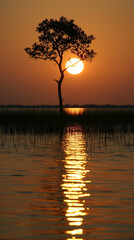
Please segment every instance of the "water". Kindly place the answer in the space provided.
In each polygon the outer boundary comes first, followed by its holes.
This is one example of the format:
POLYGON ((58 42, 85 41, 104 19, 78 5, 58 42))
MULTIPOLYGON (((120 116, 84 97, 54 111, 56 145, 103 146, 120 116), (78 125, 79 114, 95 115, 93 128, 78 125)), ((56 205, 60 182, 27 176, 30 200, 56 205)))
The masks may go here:
POLYGON ((10 134, 1 132, 0 139, 0 239, 9 240, 15 239, 20 240, 24 239, 31 240, 37 239, 70 240, 85 240, 89 239, 94 240, 113 239, 118 240, 123 239, 127 240, 134 239, 134 146, 134 133, 120 133, 103 135, 92 133, 85 133, 81 126, 66 127, 64 132, 45 134, 10 134))

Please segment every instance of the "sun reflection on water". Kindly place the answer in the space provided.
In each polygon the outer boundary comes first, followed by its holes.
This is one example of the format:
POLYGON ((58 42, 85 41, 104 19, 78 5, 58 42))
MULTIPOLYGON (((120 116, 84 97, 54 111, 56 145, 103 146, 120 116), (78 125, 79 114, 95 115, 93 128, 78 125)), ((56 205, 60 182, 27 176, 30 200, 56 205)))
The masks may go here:
POLYGON ((78 239, 76 240, 83 240, 83 238, 77 238, 79 234, 80 235, 83 236, 83 230, 82 226, 84 218, 87 214, 87 210, 85 206, 85 198, 91 195, 87 192, 87 188, 86 186, 87 182, 89 183, 92 181, 86 181, 85 179, 86 175, 89 170, 86 170, 87 157, 86 150, 86 144, 82 131, 75 131, 71 132, 69 128, 63 142, 64 148, 65 157, 64 162, 65 172, 62 176, 62 184, 61 186, 64 193, 64 201, 67 205, 66 216, 70 229, 66 231, 66 234, 68 234, 72 236, 71 238, 67 238, 67 240, 78 239))
POLYGON ((85 108, 65 108, 65 112, 71 115, 74 115, 83 114, 85 110, 85 108))

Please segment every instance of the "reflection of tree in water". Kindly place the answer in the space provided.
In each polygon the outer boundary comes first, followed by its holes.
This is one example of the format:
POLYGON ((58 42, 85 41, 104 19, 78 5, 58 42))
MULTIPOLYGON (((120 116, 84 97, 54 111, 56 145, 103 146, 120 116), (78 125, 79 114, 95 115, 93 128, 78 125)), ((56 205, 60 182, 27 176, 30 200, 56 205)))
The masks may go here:
MULTIPOLYGON (((81 235, 82 237, 83 232, 82 223, 83 225, 84 216, 87 215, 87 210, 85 206, 85 201, 86 197, 91 195, 87 192, 86 183, 88 182, 85 180, 88 170, 86 170, 87 157, 88 157, 86 153, 86 146, 85 139, 81 130, 80 129, 72 129, 68 128, 66 134, 63 139, 63 144, 64 148, 65 158, 63 161, 65 169, 65 171, 62 175, 62 189, 64 193, 64 202, 67 204, 66 217, 68 221, 70 227, 68 228, 70 229, 65 232, 70 235, 72 237, 67 239, 79 239, 74 236, 81 235), (72 131, 69 130, 74 130, 72 131)), ((84 238, 80 238, 81 240, 84 238)))

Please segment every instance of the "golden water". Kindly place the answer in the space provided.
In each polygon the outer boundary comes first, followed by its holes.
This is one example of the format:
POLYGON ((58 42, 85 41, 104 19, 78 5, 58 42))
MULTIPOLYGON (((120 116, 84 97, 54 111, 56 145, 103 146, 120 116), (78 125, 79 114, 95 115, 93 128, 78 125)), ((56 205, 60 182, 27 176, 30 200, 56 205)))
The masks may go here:
POLYGON ((111 137, 101 136, 98 140, 98 136, 94 134, 83 133, 81 126, 76 127, 68 127, 64 133, 55 134, 33 135, 17 135, 1 134, 0 137, 0 232, 0 239, 17 240, 27 239, 31 240, 35 239, 76 240, 85 240, 89 239, 93 240, 112 239, 118 240, 123 239, 127 240, 134 239, 134 151, 133 144, 128 146, 128 137, 126 133, 123 142, 119 142, 115 136, 111 137))

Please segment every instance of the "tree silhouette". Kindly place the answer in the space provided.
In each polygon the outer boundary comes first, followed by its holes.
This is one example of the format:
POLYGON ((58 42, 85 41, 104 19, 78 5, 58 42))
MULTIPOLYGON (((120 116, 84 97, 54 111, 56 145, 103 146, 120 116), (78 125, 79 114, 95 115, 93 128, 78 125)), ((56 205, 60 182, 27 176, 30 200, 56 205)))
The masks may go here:
POLYGON ((62 66, 63 58, 63 54, 67 51, 69 50, 74 54, 81 60, 91 61, 95 55, 96 53, 92 50, 90 50, 90 45, 94 39, 95 39, 93 35, 91 35, 87 36, 85 32, 79 27, 75 24, 74 25, 74 20, 69 20, 65 17, 61 17, 59 20, 49 19, 51 20, 46 19, 39 23, 37 29, 35 30, 39 33, 38 40, 39 38, 39 43, 35 42, 32 46, 32 48, 25 48, 26 53, 28 53, 30 57, 37 59, 47 60, 54 61, 58 66, 60 74, 60 79, 55 81, 59 84, 58 85, 59 107, 61 112, 63 111, 63 101, 61 91, 61 85, 63 81, 64 77, 64 74, 67 69, 62 66))

